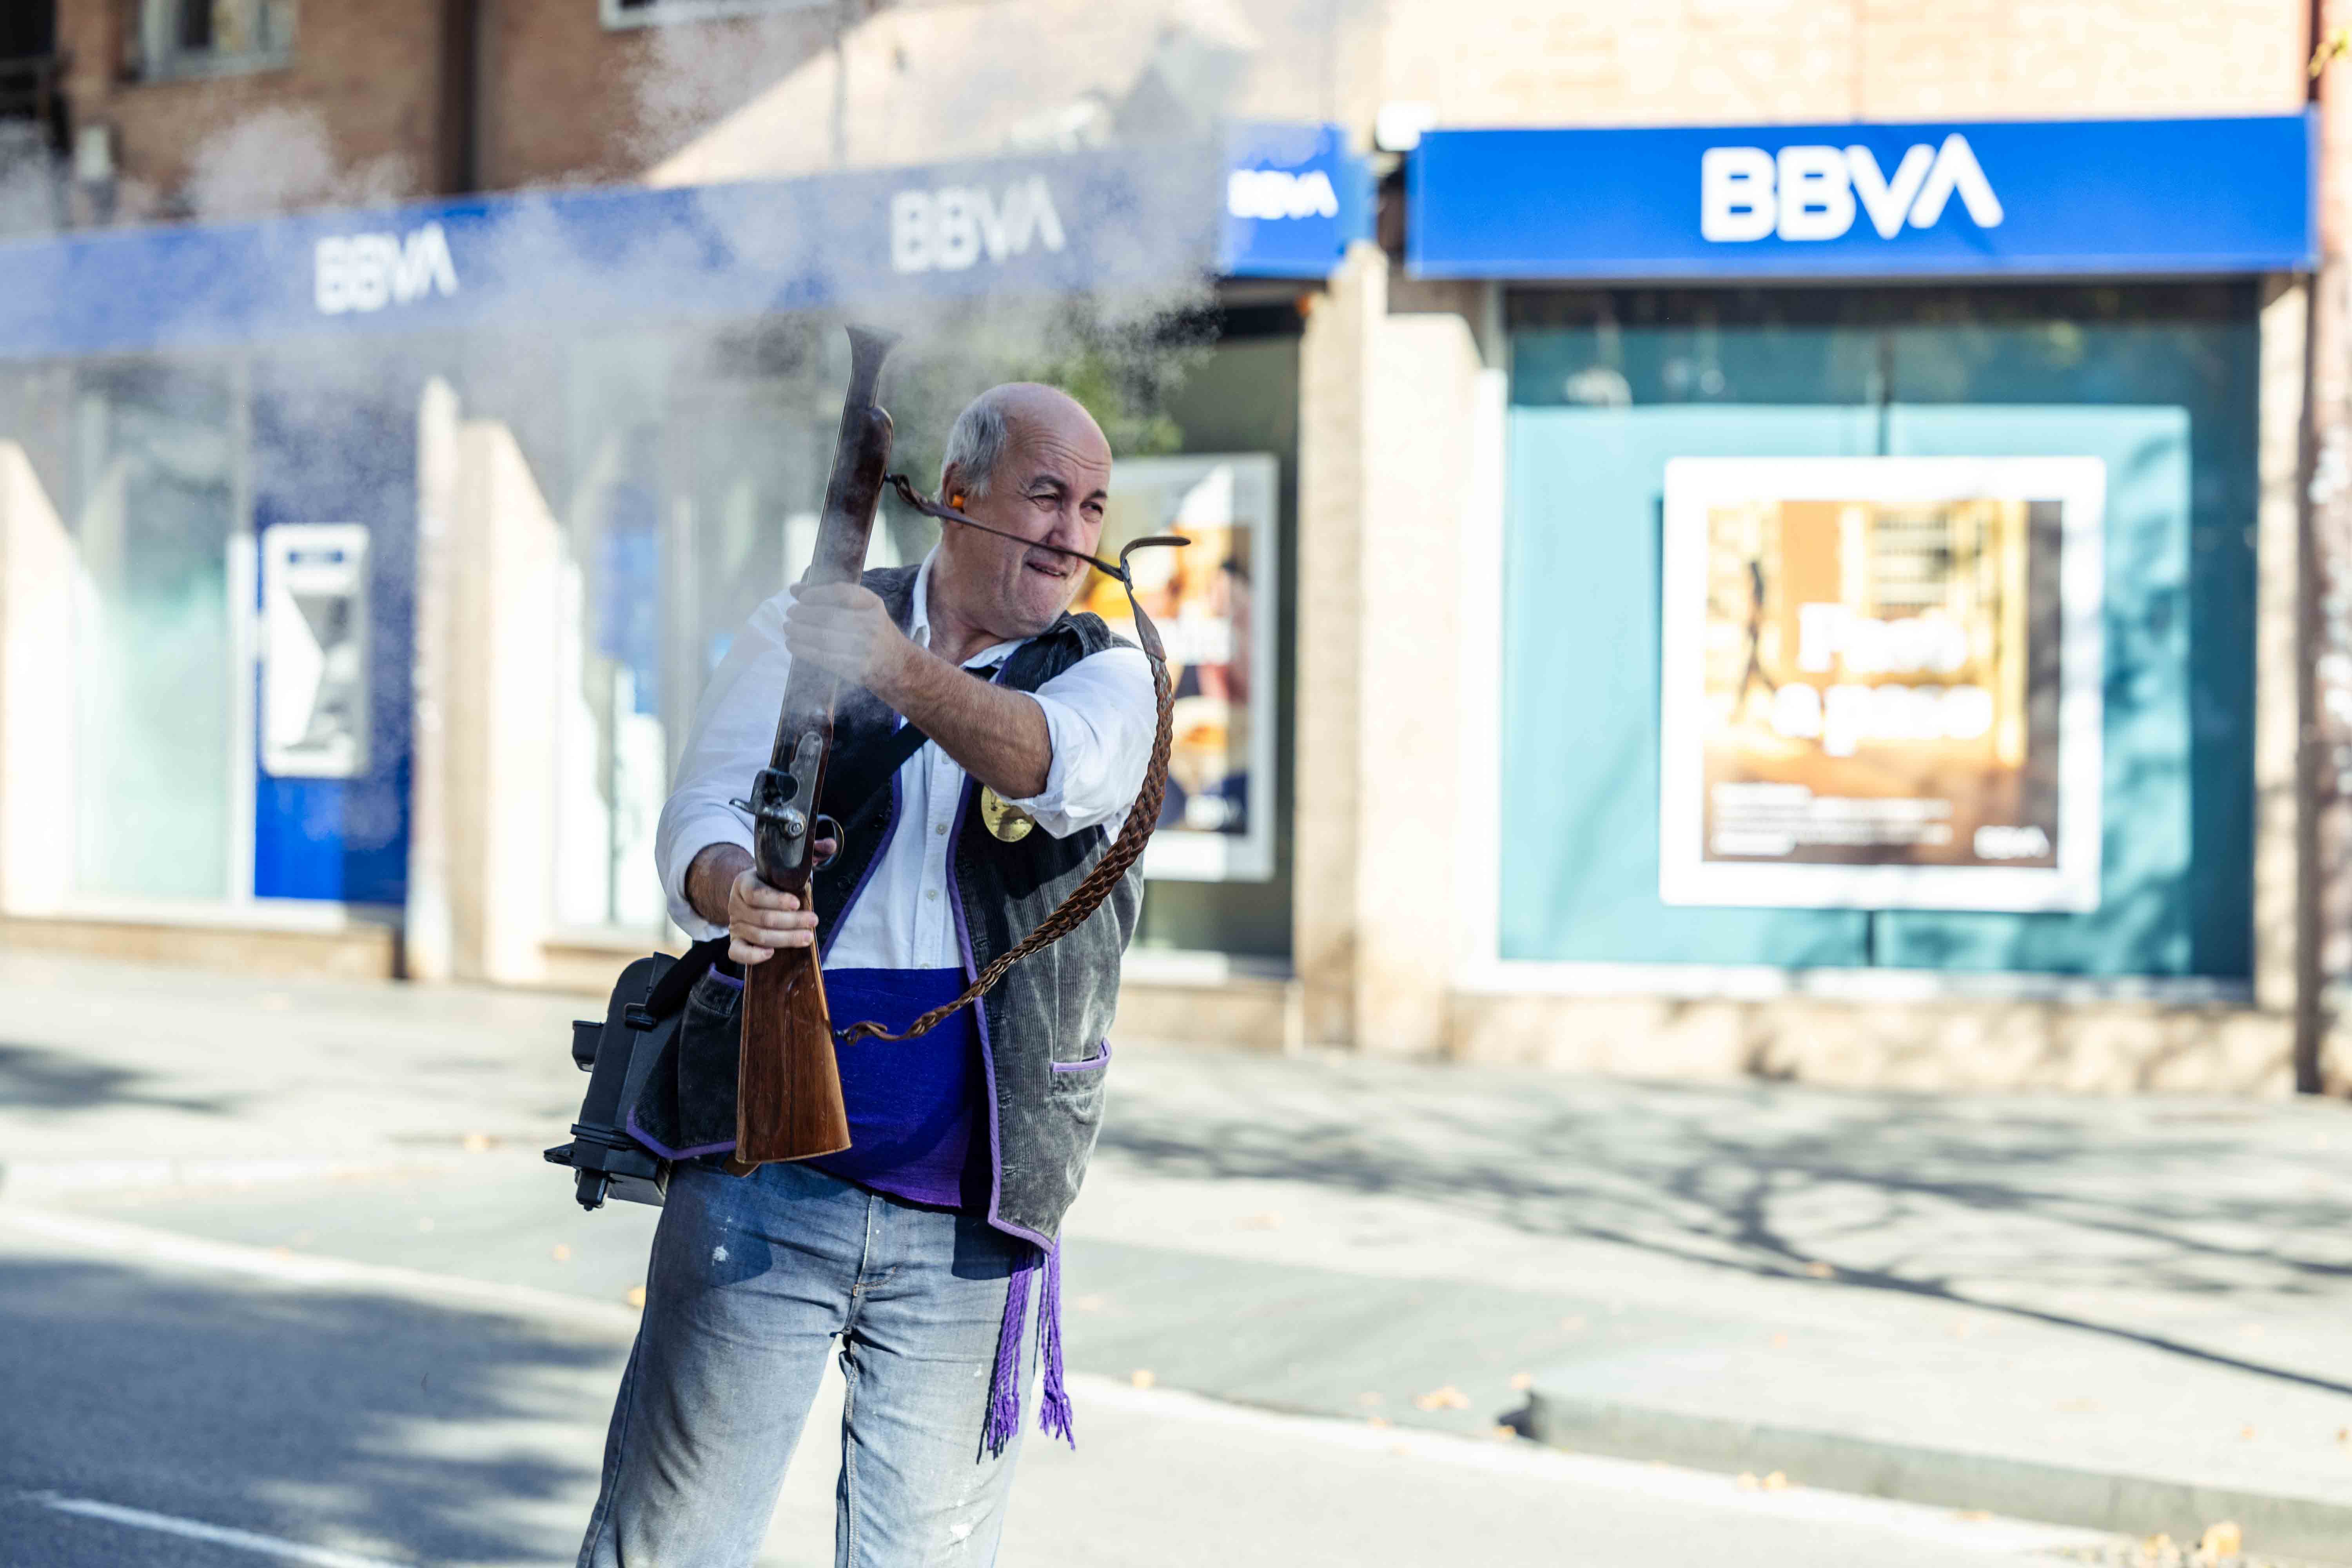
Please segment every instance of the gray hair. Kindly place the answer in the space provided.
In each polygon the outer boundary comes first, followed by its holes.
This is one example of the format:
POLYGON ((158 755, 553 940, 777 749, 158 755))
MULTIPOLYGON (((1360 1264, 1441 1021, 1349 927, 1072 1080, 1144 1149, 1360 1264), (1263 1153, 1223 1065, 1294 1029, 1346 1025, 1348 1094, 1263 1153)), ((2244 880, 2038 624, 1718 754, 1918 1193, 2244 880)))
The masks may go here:
POLYGON ((960 477, 962 492, 974 499, 986 496, 992 474, 1004 454, 1010 437, 1011 422, 1004 409, 1010 388, 1000 386, 980 394, 959 414, 949 434, 941 463, 940 484, 943 500, 948 484, 948 470, 952 468, 960 477))

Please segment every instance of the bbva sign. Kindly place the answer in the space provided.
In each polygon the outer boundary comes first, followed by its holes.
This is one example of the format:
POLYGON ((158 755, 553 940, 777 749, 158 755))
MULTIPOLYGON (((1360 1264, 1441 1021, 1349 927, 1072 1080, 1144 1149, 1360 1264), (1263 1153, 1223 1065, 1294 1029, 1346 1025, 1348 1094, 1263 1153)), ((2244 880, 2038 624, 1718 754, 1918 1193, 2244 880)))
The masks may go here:
POLYGON ((1034 242, 1049 253, 1064 250, 1066 238, 1045 177, 1034 175, 1010 184, 996 197, 985 187, 969 186, 901 190, 893 195, 890 205, 890 253, 893 270, 904 274, 932 270, 957 271, 970 268, 984 255, 992 264, 1027 252, 1034 242))
POLYGON ((1337 217, 1339 208, 1337 192, 1328 174, 1319 168, 1299 173, 1278 169, 1239 169, 1229 172, 1227 182, 1227 211, 1234 217, 1259 220, 1289 220, 1310 216, 1337 217))
POLYGON ((1914 143, 1889 175, 1865 146, 1792 145, 1773 152, 1751 145, 1706 148, 1701 157, 1701 233, 1708 242, 1735 243, 1759 240, 1776 235, 1784 241, 1822 241, 1839 238, 1852 229, 1859 207, 1883 239, 1894 239, 1907 224, 1922 230, 1937 225, 1955 194, 1977 226, 1989 230, 2003 222, 2003 208, 1964 136, 1954 132, 1937 147, 1914 143))
POLYGON ((319 311, 327 315, 380 310, 390 304, 408 304, 435 292, 446 297, 456 293, 459 286, 446 237, 439 222, 428 223, 402 236, 387 232, 321 237, 314 250, 314 300, 319 311))

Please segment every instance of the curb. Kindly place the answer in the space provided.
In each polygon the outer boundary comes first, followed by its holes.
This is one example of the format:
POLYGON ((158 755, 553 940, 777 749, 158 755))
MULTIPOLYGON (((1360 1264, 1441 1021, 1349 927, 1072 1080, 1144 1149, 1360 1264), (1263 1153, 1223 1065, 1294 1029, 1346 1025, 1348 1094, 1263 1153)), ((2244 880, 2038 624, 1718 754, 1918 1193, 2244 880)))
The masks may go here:
POLYGON ((2162 1531, 2191 1542, 2216 1521, 2234 1520, 2263 1554, 2295 1556, 2324 1563, 2352 1563, 2352 1504, 2089 1470, 2038 1461, 1917 1446, 1677 1411, 1580 1394, 1557 1381, 1539 1378, 1532 1388, 1526 1419, 1528 1435, 1553 1447, 1721 1471, 1763 1474, 1778 1470, 1804 1486, 2142 1536, 2162 1531))

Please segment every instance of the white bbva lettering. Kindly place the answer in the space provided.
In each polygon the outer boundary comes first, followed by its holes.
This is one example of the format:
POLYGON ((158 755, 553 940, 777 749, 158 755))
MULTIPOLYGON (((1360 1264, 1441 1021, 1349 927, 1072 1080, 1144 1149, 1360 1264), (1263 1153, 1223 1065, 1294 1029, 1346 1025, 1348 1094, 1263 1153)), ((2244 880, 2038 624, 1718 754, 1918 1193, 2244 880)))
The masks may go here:
POLYGON ((1702 153, 1700 226, 1703 238, 1715 243, 1744 243, 1774 235, 1788 242, 1835 240, 1850 231, 1859 205, 1882 239, 1894 239, 1905 226, 1929 229, 1940 221, 1951 197, 1958 195, 1973 223, 1989 229, 2002 224, 2006 214, 1964 135, 1953 132, 1936 148, 1916 143, 1906 152, 1891 177, 1883 171, 1873 151, 1865 146, 1790 145, 1774 153, 1757 147, 1712 147, 1702 153))
POLYGON ((404 238, 387 232, 322 237, 314 247, 314 303, 320 313, 373 312, 394 303, 406 305, 435 292, 449 297, 458 290, 458 281, 445 230, 435 221, 410 232, 404 238))
POLYGON ((964 270, 984 256, 993 264, 1027 252, 1034 243, 1049 252, 1061 252, 1067 240, 1044 177, 1034 176, 1007 187, 999 200, 979 186, 901 190, 893 195, 890 206, 890 247, 892 269, 900 273, 964 270))
POLYGON ((1327 173, 1314 169, 1302 174, 1278 169, 1236 169, 1228 174, 1227 207, 1232 216, 1259 220, 1297 219, 1312 216, 1333 218, 1339 212, 1336 191, 1327 173))

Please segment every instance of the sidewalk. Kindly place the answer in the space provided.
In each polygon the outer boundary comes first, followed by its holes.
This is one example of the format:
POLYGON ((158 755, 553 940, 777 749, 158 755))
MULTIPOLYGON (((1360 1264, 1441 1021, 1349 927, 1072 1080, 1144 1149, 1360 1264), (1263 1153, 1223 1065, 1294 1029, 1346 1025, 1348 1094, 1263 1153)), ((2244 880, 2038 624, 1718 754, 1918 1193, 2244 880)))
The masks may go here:
MULTIPOLYGON (((2231 1517, 2256 1552, 2352 1563, 2352 1118, 2341 1103, 1847 1094, 1780 1085, 1660 1086, 1386 1062, 1121 1046, 1098 1163, 1069 1226, 1070 1354, 1080 1370, 1266 1406, 1477 1433, 1503 1422, 1564 1447, 2182 1539, 2231 1517)), ((12 1017, 0 1057, 0 1202, 81 1206, 228 1239, 298 1245, 618 1298, 635 1281, 646 1211, 580 1215, 535 1152, 562 1136, 583 1081, 565 1058, 565 1022, 593 1001, 502 993, 266 982, 0 955, 12 1017), (345 1224, 320 1230, 313 1184, 265 1178, 401 1173, 345 1224), (537 1242, 557 1233, 583 1237, 572 1262, 537 1242)))

